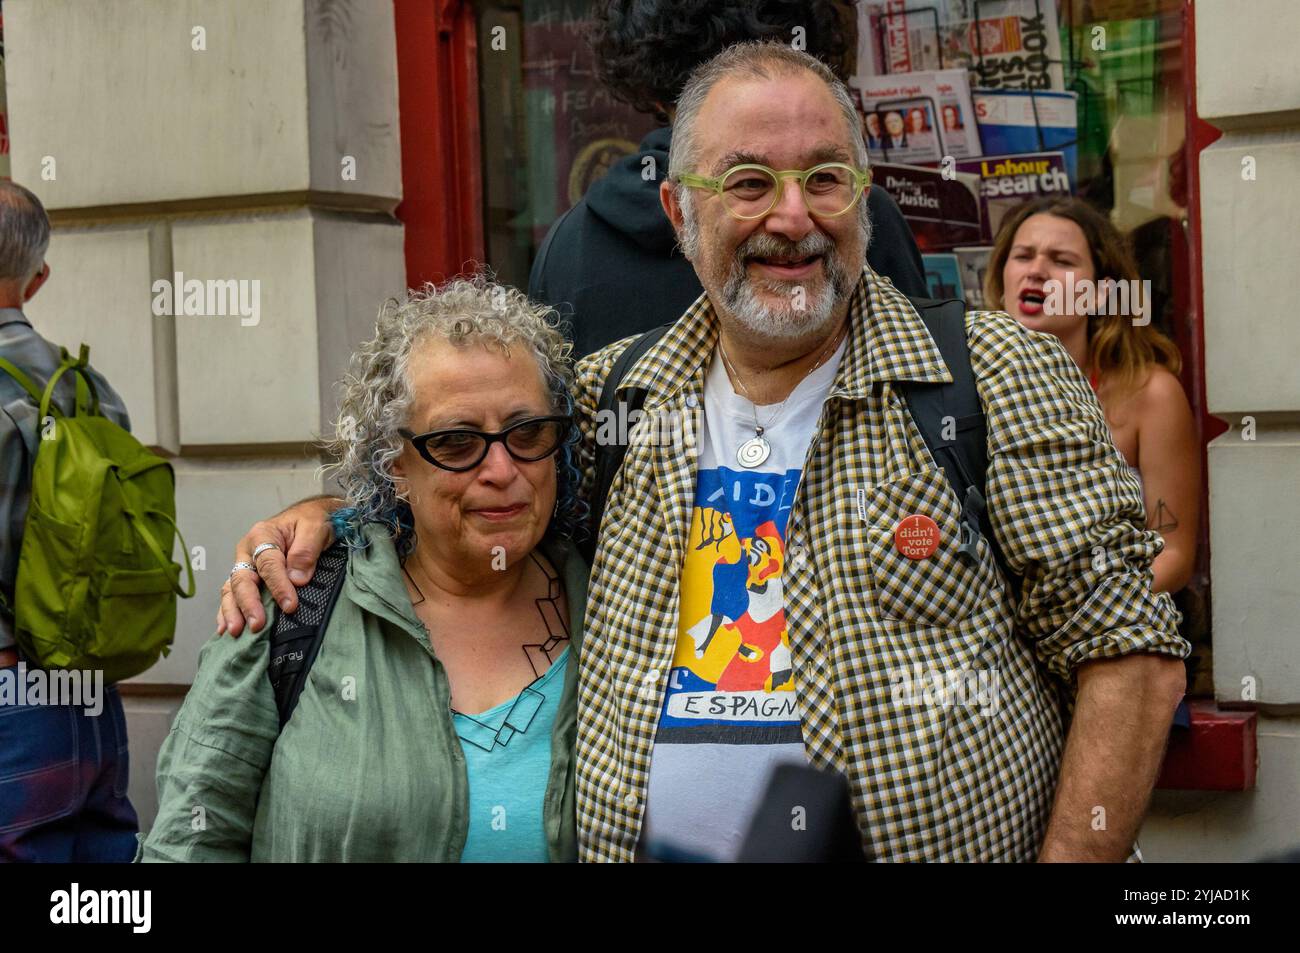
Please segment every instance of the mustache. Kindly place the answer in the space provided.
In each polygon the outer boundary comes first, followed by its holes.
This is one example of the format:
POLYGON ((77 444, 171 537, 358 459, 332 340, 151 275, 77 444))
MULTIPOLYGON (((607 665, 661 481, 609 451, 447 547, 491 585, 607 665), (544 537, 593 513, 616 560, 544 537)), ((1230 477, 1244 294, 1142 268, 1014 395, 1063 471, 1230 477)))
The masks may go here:
POLYGON ((738 247, 735 254, 736 262, 742 266, 753 258, 805 258, 817 255, 828 257, 834 252, 837 244, 822 232, 811 232, 798 242, 792 242, 778 235, 762 232, 755 232, 738 247))

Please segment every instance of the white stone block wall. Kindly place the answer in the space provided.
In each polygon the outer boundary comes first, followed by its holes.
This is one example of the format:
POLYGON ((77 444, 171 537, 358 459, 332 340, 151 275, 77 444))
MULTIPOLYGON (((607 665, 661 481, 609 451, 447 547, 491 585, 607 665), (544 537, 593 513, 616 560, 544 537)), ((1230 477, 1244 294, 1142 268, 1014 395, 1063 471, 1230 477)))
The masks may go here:
POLYGON ((200 199, 237 208, 239 196, 287 195, 314 189, 360 207, 379 198, 393 206, 401 192, 392 4, 360 0, 96 0, 20 0, 5 5, 6 73, 14 180, 36 182, 47 156, 55 159, 58 176, 39 193, 51 208, 92 208, 200 199), (358 159, 356 180, 340 176, 344 155, 358 159))
MULTIPOLYGON (((172 381, 175 375, 155 344, 156 320, 151 313, 150 227, 147 222, 94 228, 67 227, 53 231, 46 260, 52 272, 45 286, 24 310, 43 335, 75 352, 80 341, 91 344, 91 360, 126 402, 134 432, 143 443, 176 451, 174 414, 160 426, 159 376, 172 381)), ((170 407, 160 411, 167 419, 170 407)))
POLYGON ((56 225, 49 253, 52 277, 26 310, 37 329, 59 344, 90 343, 93 362, 125 397, 137 436, 174 458, 179 523, 198 565, 196 598, 181 603, 174 649, 165 660, 124 686, 132 755, 131 795, 146 829, 156 812, 155 758, 214 626, 217 599, 235 543, 252 522, 322 488, 312 444, 335 417, 335 384, 355 346, 370 334, 381 303, 405 287, 402 225, 391 214, 402 197, 393 4, 362 0, 8 0, 4 3, 7 86, 13 178, 38 193, 56 225), (156 314, 154 282, 177 275, 247 292, 256 320, 228 303, 222 314, 156 314))

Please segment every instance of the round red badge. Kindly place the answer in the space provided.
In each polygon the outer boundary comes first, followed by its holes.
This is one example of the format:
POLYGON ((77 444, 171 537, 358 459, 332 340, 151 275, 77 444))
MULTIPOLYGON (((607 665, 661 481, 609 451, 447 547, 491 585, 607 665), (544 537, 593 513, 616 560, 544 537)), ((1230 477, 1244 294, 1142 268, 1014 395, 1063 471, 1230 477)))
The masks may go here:
POLYGON ((940 543, 940 534, 939 527, 932 518, 919 514, 905 516, 897 525, 894 534, 895 545, 899 552, 908 558, 916 560, 928 558, 936 551, 940 543))

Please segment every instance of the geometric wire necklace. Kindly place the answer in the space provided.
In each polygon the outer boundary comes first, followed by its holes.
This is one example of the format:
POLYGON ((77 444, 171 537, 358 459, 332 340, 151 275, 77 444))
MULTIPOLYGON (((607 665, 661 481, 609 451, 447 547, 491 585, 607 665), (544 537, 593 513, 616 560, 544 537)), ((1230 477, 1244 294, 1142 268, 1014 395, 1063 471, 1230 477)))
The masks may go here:
MULTIPOLYGON (((452 710, 453 715, 459 715, 469 723, 456 731, 462 740, 490 752, 496 747, 506 745, 515 734, 526 732, 546 697, 535 686, 547 672, 570 639, 569 626, 558 604, 562 594, 561 580, 532 552, 531 557, 547 579, 547 594, 534 600, 548 634, 543 642, 522 644, 522 648, 534 674, 534 680, 521 691, 500 725, 492 726, 474 716, 452 710)), ((407 571, 407 577, 420 597, 413 605, 417 605, 424 601, 423 593, 407 571)))

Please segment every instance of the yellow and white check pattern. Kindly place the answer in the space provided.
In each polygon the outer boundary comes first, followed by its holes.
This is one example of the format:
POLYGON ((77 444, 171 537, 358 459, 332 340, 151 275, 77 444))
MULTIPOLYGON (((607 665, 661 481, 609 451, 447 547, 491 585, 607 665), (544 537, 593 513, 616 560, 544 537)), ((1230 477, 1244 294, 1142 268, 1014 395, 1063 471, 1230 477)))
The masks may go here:
MULTIPOLYGON (((1024 578, 1020 598, 1014 601, 984 541, 978 566, 956 556, 959 503, 930 456, 894 382, 951 380, 929 334, 903 294, 866 267, 850 305, 850 339, 813 439, 787 529, 786 614, 810 762, 848 777, 867 855, 880 860, 1033 860, 1045 832, 1062 753, 1074 671, 1082 662, 1146 651, 1184 658, 1191 648, 1176 632, 1178 615, 1169 596, 1152 594, 1150 564, 1163 544, 1145 525, 1142 492, 1116 449, 1089 384, 1055 336, 1028 331, 1002 312, 970 312, 965 320, 972 362, 988 425, 989 465, 986 494, 992 524, 1009 567, 1024 578), (997 673, 993 705, 909 703, 898 692, 901 677, 930 673, 997 673), (908 560, 893 548, 894 525, 914 512, 933 517, 942 533, 940 549, 929 559, 908 560)), ((576 789, 581 859, 631 861, 640 829, 656 727, 678 634, 678 585, 695 484, 695 458, 680 447, 646 443, 633 444, 610 493, 592 575, 579 689, 576 789)), ((625 377, 624 386, 647 388, 646 412, 698 416, 717 331, 712 305, 703 295, 625 377)), ((592 480, 597 404, 604 379, 629 338, 584 359, 578 367, 578 402, 587 486, 592 480)))

